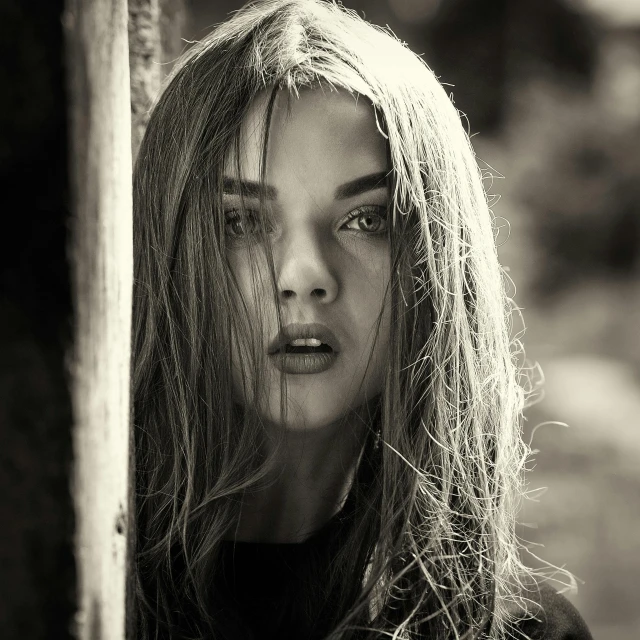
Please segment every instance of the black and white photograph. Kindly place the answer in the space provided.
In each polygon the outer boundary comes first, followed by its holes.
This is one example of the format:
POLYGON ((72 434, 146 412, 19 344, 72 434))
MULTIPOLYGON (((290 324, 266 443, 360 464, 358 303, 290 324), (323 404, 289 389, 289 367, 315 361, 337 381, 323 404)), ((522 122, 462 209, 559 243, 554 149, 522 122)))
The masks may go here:
POLYGON ((1 86, 0 169, 5 197, 0 300, 0 638, 15 640, 639 640, 640 623, 640 1, 629 0, 1 0, 0 5, 1 86))

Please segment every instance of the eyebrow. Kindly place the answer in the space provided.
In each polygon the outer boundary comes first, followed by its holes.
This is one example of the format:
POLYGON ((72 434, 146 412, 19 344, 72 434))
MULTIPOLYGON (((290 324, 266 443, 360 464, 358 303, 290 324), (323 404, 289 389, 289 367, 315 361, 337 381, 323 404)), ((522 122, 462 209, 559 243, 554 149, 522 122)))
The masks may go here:
MULTIPOLYGON (((387 182, 388 172, 379 172, 372 174, 366 175, 340 185, 334 192, 334 198, 337 200, 347 199, 369 191, 387 187, 387 182)), ((261 195, 266 199, 272 200, 277 199, 277 189, 270 185, 263 185, 259 182, 243 180, 238 180, 228 177, 223 177, 223 193, 226 195, 242 195, 243 197, 259 199, 261 195)))
POLYGON ((246 198, 252 198, 259 199, 261 195, 266 199, 277 199, 277 189, 269 185, 263 185, 259 182, 243 180, 237 180, 233 178, 223 177, 223 194, 228 195, 240 195, 246 198))
POLYGON ((353 197, 369 191, 381 188, 386 188, 388 172, 380 172, 361 177, 349 182, 343 184, 336 189, 334 196, 337 200, 345 199, 353 197))

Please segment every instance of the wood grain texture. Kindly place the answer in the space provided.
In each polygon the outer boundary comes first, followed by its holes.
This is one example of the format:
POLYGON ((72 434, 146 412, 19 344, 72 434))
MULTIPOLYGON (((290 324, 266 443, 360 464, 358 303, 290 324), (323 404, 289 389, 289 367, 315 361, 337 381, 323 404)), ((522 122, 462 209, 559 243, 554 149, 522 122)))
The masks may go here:
POLYGON ((69 364, 72 392, 74 461, 73 490, 76 513, 76 560, 78 581, 76 635, 81 640, 122 640, 125 633, 125 589, 127 554, 129 464, 129 392, 132 261, 131 126, 127 14, 127 0, 68 0, 64 18, 68 69, 71 136, 71 180, 73 207, 70 252, 74 301, 75 341, 69 364))

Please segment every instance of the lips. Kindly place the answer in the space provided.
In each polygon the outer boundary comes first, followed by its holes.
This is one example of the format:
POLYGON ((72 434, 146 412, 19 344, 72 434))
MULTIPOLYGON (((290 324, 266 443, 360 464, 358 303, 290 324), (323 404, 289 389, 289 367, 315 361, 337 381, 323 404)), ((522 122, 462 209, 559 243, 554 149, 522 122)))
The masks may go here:
POLYGON ((301 324, 287 324, 271 342, 268 349, 268 353, 274 366, 283 373, 295 375, 324 373, 334 366, 337 361, 340 348, 337 338, 329 328, 319 323, 301 324))
POLYGON ((293 356, 298 354, 329 353, 338 354, 340 349, 339 343, 335 335, 327 326, 317 323, 304 324, 294 323, 285 326, 271 342, 268 349, 268 355, 285 354, 293 356))

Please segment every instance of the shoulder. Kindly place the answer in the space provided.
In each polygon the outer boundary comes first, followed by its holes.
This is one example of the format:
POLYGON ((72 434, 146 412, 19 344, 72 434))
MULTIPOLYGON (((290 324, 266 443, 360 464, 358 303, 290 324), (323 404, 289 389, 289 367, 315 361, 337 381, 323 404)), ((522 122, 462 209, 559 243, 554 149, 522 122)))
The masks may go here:
POLYGON ((513 638, 519 640, 576 640, 593 640, 585 622, 576 609, 564 596, 558 593, 549 584, 542 584, 533 592, 527 592, 527 598, 532 601, 528 608, 527 617, 522 617, 514 623, 513 638))

